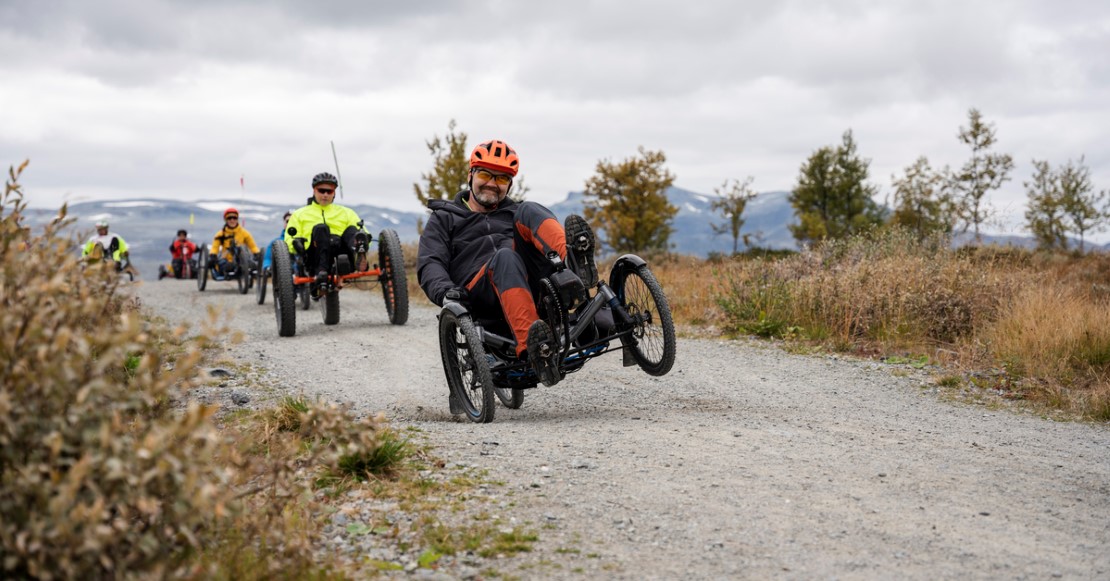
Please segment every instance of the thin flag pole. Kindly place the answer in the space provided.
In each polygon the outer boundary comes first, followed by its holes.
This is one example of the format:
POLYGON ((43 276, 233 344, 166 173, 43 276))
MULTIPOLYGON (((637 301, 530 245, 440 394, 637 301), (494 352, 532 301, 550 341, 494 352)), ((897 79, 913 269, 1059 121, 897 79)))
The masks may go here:
MULTIPOLYGON (((240 205, 244 204, 245 198, 245 174, 241 174, 240 182, 241 186, 241 198, 240 205)), ((245 221, 241 215, 240 217, 239 224, 245 227, 245 221)))
POLYGON ((339 169, 339 166, 336 153, 336 149, 333 141, 331 141, 331 147, 333 154, 333 159, 335 163, 336 169, 336 175, 339 182, 338 187, 339 185, 340 198, 343 199, 343 183, 339 169))

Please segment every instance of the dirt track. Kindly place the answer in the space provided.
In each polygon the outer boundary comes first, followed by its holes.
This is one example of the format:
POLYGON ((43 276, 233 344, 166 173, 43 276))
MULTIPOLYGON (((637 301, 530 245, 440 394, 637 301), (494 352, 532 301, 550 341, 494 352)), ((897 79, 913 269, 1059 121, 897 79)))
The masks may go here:
POLYGON ((536 529, 541 538, 515 575, 539 578, 955 578, 1110 579, 1110 430, 1105 426, 1055 422, 985 406, 951 403, 938 396, 927 375, 908 368, 827 357, 796 356, 759 343, 681 338, 675 370, 660 379, 620 365, 620 355, 603 356, 555 387, 530 390, 521 410, 499 408, 493 424, 476 425, 453 420, 447 412, 446 386, 438 351, 434 309, 414 305, 407 326, 389 325, 380 292, 343 291, 341 324, 326 328, 318 310, 298 311, 297 336, 278 339, 271 300, 262 306, 234 291, 233 283, 211 283, 205 294, 183 281, 148 281, 135 287, 145 304, 171 321, 196 318, 210 304, 234 310, 228 323, 245 336, 229 353, 238 360, 265 370, 263 385, 275 394, 304 393, 352 403, 362 413, 385 412, 395 425, 419 427, 445 460, 486 469, 513 494, 505 512, 536 529))

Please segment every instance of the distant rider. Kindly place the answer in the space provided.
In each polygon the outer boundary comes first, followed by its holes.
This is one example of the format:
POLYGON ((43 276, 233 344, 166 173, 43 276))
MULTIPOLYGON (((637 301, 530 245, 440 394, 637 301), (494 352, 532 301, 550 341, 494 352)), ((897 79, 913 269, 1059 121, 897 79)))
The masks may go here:
POLYGON ((128 246, 122 237, 113 232, 109 232, 109 224, 107 220, 100 220, 95 223, 96 234, 87 241, 82 250, 82 256, 90 260, 96 260, 108 258, 116 262, 117 270, 123 269, 122 262, 129 258, 128 246))
POLYGON ((196 253, 197 247, 195 243, 188 239, 188 234, 186 230, 182 229, 177 231, 177 235, 174 241, 170 245, 172 273, 175 278, 180 279, 184 277, 185 267, 186 260, 190 262, 190 266, 192 266, 192 257, 196 253))
MULTIPOLYGON (((549 387, 559 381, 558 352, 551 327, 538 316, 529 282, 554 275, 556 267, 547 255, 554 251, 570 268, 559 273, 557 284, 569 294, 581 296, 586 288, 596 285, 598 276, 593 254, 595 238, 591 228, 580 216, 571 215, 562 226, 550 210, 535 202, 516 202, 508 197, 513 178, 519 171, 519 156, 505 141, 493 140, 479 144, 471 153, 468 186, 451 200, 430 200, 427 205, 432 211, 420 240, 417 269, 419 283, 430 300, 441 307, 445 299, 468 300, 480 313, 500 312, 511 327, 517 343, 517 355, 522 358, 525 351, 540 381, 549 387), (567 237, 581 245, 578 253, 568 248, 567 237)), ((451 400, 453 414, 460 408, 451 400)))
POLYGON ((263 270, 270 269, 272 262, 272 246, 274 241, 284 241, 286 238, 286 232, 290 218, 292 214, 293 210, 287 210, 283 216, 283 225, 278 237, 274 238, 264 249, 264 257, 261 266, 263 270))
POLYGON ((289 220, 287 231, 296 233, 285 237, 291 252, 303 256, 308 273, 316 272, 316 283, 327 282, 331 262, 339 255, 346 255, 353 270, 361 272, 369 270, 368 251, 371 235, 364 230, 362 221, 355 211, 334 202, 338 179, 330 173, 324 172, 312 177, 312 195, 305 206, 294 211, 289 220))
POLYGON ((248 248, 253 255, 258 255, 260 251, 251 235, 244 227, 239 225, 239 214, 236 208, 228 208, 223 215, 225 224, 221 230, 216 233, 209 251, 209 264, 216 265, 217 272, 225 277, 236 269, 236 259, 231 252, 231 241, 239 246, 248 248))

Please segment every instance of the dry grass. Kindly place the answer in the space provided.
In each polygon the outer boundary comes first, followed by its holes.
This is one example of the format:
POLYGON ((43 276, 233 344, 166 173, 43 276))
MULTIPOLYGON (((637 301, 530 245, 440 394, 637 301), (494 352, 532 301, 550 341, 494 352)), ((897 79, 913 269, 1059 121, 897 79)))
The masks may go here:
POLYGON ((667 292, 677 324, 720 325, 725 332, 791 339, 795 345, 809 345, 885 358, 911 356, 950 365, 950 373, 990 372, 976 375, 993 378, 983 384, 1038 405, 1101 421, 1110 421, 1110 257, 1101 255, 1047 254, 1009 248, 976 248, 952 250, 941 241, 919 242, 899 232, 887 232, 875 237, 861 237, 823 245, 792 256, 704 261, 688 258, 654 258, 649 262, 667 292))
POLYGON ((999 361, 1010 375, 1020 380, 1021 395, 1039 403, 1103 420, 1110 420, 1110 409, 1106 406, 1110 398, 1110 302, 1102 298, 1093 298, 1082 289, 1057 280, 1044 284, 1029 285, 992 324, 986 325, 978 335, 994 360, 999 361))
MULTIPOLYGON (((718 328, 725 323, 724 313, 717 305, 722 289, 718 276, 722 266, 693 257, 678 255, 661 255, 648 258, 649 266, 666 294, 676 324, 682 327, 701 327, 718 328)), ((599 264, 601 280, 608 281, 608 272, 615 260, 611 257, 599 264)))

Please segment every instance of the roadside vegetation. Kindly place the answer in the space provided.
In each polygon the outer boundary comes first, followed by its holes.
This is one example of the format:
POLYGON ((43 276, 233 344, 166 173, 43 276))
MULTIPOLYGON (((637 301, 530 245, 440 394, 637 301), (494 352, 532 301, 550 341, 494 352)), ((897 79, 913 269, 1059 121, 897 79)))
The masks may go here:
POLYGON ((816 245, 799 253, 767 257, 744 255, 707 261, 683 257, 651 262, 668 295, 678 323, 696 326, 715 326, 721 334, 764 337, 833 352, 847 353, 934 368, 938 385, 980 388, 1046 410, 1098 421, 1110 421, 1110 257, 1103 255, 982 247, 951 248, 944 236, 922 240, 905 230, 889 229, 816 245))

